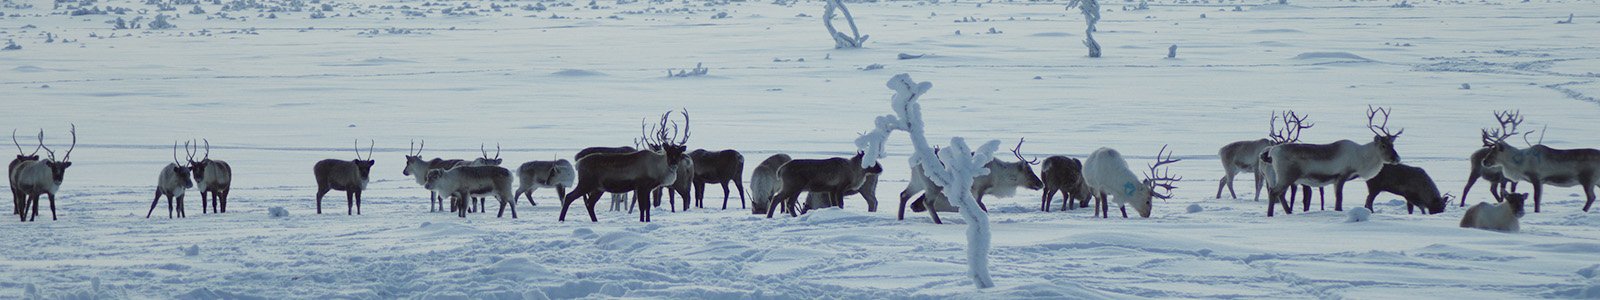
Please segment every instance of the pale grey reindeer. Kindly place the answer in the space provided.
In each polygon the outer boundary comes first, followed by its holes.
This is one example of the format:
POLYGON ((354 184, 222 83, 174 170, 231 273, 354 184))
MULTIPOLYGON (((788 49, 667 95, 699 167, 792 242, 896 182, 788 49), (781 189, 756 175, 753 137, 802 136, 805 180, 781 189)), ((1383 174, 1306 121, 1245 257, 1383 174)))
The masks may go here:
POLYGON ((632 192, 640 209, 639 218, 641 222, 651 222, 651 209, 648 196, 657 188, 671 184, 676 180, 680 163, 685 160, 686 144, 690 134, 690 120, 687 111, 683 109, 684 127, 680 133, 674 120, 671 131, 673 136, 669 137, 667 126, 671 111, 662 115, 660 124, 653 137, 647 135, 642 138, 644 144, 661 151, 643 150, 625 154, 600 153, 590 154, 579 159, 577 163, 578 181, 572 192, 563 198, 563 205, 558 220, 563 221, 572 202, 582 196, 585 200, 585 205, 592 222, 598 222, 593 208, 601 193, 613 193, 632 192), (681 133, 681 140, 677 135, 681 133))
MULTIPOLYGON (((154 198, 147 213, 147 219, 151 217, 155 208, 164 195, 167 199, 167 204, 169 211, 169 219, 174 218, 174 211, 177 218, 186 218, 185 209, 183 204, 185 191, 195 185, 190 179, 191 165, 185 165, 178 158, 177 152, 178 146, 174 140, 173 151, 173 162, 163 167, 159 174, 154 198), (173 206, 176 201, 176 207, 173 206)), ((184 147, 187 153, 191 142, 185 142, 184 147)), ((193 161, 193 154, 189 154, 188 160, 193 161)))
POLYGON ((1284 196, 1288 190, 1297 186, 1317 186, 1334 185, 1336 198, 1335 210, 1342 211, 1342 191, 1346 182, 1354 178, 1370 179, 1378 174, 1384 165, 1401 162, 1394 146, 1395 140, 1403 133, 1404 129, 1391 133, 1387 128, 1390 111, 1385 108, 1373 108, 1369 106, 1367 116, 1369 121, 1368 128, 1374 135, 1370 143, 1358 144, 1349 140, 1342 140, 1328 144, 1288 144, 1271 147, 1262 156, 1262 161, 1271 167, 1273 178, 1269 180, 1269 198, 1268 217, 1274 216, 1274 206, 1283 201, 1285 213, 1292 214, 1292 208, 1284 196), (1376 119, 1380 114, 1384 119, 1380 122, 1376 119))
POLYGON ((558 194, 556 199, 566 196, 566 188, 574 186, 576 179, 576 170, 571 162, 565 159, 559 159, 554 161, 529 161, 519 166, 516 173, 519 180, 519 186, 514 195, 518 197, 525 196, 532 207, 537 205, 533 198, 533 193, 539 188, 554 188, 558 194))
POLYGON ((770 156, 764 160, 752 171, 751 178, 751 208, 753 214, 765 214, 771 205, 773 198, 781 187, 781 180, 778 176, 778 170, 785 164, 792 160, 791 156, 781 153, 770 156))
POLYGON ((189 155, 189 163, 191 167, 193 179, 202 200, 202 213, 206 213, 208 199, 211 206, 211 211, 217 213, 225 213, 227 209, 227 202, 231 189, 232 168, 226 161, 209 159, 209 142, 206 138, 203 158, 198 161, 193 160, 193 155, 189 155))
POLYGON ((1528 194, 1524 193, 1514 193, 1508 192, 1503 195, 1505 201, 1493 204, 1480 202, 1467 210, 1459 224, 1461 228, 1472 228, 1505 232, 1517 232, 1520 228, 1518 220, 1525 215, 1525 204, 1528 194))
MULTIPOLYGON (((458 159, 450 159, 434 158, 430 160, 424 160, 421 155, 422 152, 425 147, 425 139, 419 144, 413 141, 412 146, 405 157, 406 163, 402 173, 406 176, 412 176, 417 184, 421 186, 425 185, 426 177, 427 173, 432 170, 440 170, 453 168, 457 166, 466 165, 466 161, 458 159)), ((441 211, 445 209, 444 199, 434 191, 430 190, 430 212, 441 211)))
MULTIPOLYGON (((1033 172, 1032 165, 1039 164, 1037 159, 1027 160, 1019 151, 1026 139, 1019 139, 1019 143, 1012 151, 1018 162, 1006 162, 996 159, 989 162, 984 166, 990 173, 973 179, 972 194, 982 210, 987 211, 986 205, 983 201, 984 196, 1009 197, 1014 196, 1019 187, 1031 190, 1038 190, 1044 188, 1044 182, 1033 172)), ((909 205, 914 212, 928 211, 936 223, 941 224, 936 212, 954 212, 959 211, 944 195, 941 187, 934 185, 919 168, 915 168, 911 174, 912 179, 905 190, 900 193, 901 204, 899 218, 903 220, 906 201, 920 192, 924 193, 909 205)))
POLYGON ((1124 218, 1128 217, 1125 207, 1132 206, 1141 217, 1148 218, 1151 214, 1153 206, 1153 198, 1170 199, 1172 190, 1177 189, 1173 184, 1183 178, 1172 176, 1164 166, 1182 161, 1179 159, 1171 159, 1171 153, 1165 153, 1166 146, 1163 146, 1156 156, 1157 161, 1149 166, 1149 171, 1142 180, 1134 175, 1123 156, 1116 150, 1109 148, 1100 148, 1092 153, 1084 162, 1084 176, 1086 184, 1096 197, 1094 209, 1096 217, 1109 218, 1109 203, 1117 202, 1124 218), (1166 193, 1155 192, 1157 188, 1163 189, 1166 193))
POLYGON ((1500 168, 1505 176, 1512 180, 1529 182, 1533 189, 1534 213, 1540 212, 1544 184, 1559 187, 1581 187, 1586 195, 1586 201, 1582 211, 1588 212, 1596 198, 1595 187, 1600 184, 1600 149, 1558 149, 1539 144, 1533 145, 1524 149, 1516 149, 1503 142, 1507 138, 1519 134, 1515 126, 1523 119, 1518 112, 1507 112, 1516 122, 1501 121, 1502 129, 1491 130, 1483 129, 1483 146, 1491 150, 1484 160, 1484 166, 1500 168))
POLYGON ((36 221, 38 215, 41 195, 48 195, 52 220, 57 220, 55 205, 57 194, 64 179, 65 171, 71 166, 70 155, 75 148, 76 142, 75 123, 70 132, 72 136, 72 143, 61 158, 57 159, 54 151, 43 144, 44 134, 42 130, 39 135, 40 148, 47 152, 48 157, 43 160, 22 162, 13 168, 10 180, 21 195, 26 197, 22 207, 21 221, 36 221), (27 211, 31 206, 32 212, 27 211))
MULTIPOLYGON (((1486 159, 1494 149, 1494 147, 1482 147, 1474 152, 1469 158, 1469 163, 1471 164, 1469 178, 1465 185, 1459 206, 1464 207, 1468 193, 1476 182, 1481 178, 1490 182, 1490 193, 1498 201, 1503 201, 1504 194, 1508 192, 1515 192, 1519 183, 1507 177, 1499 167, 1487 167, 1486 159)), ((1515 127, 1519 125, 1524 121, 1519 112, 1503 111, 1494 113, 1495 118, 1502 126, 1502 130, 1509 130, 1508 126, 1515 127)), ((1501 141, 1499 146, 1509 150, 1519 150, 1521 149, 1501 141)))
POLYGON ((1049 212, 1053 198, 1058 192, 1062 194, 1063 202, 1061 207, 1063 211, 1087 206, 1092 197, 1083 178, 1082 167, 1082 162, 1078 159, 1065 156, 1050 156, 1045 159, 1041 166, 1040 176, 1044 185, 1042 193, 1040 211, 1049 212))
POLYGON ((743 183, 744 158, 738 151, 730 149, 715 151, 709 151, 702 149, 698 149, 689 153, 688 156, 693 162, 692 172, 693 176, 691 180, 694 186, 695 194, 695 206, 703 209, 703 201, 706 183, 713 183, 722 185, 724 199, 723 210, 727 209, 730 193, 728 185, 731 181, 738 191, 741 202, 741 207, 745 207, 746 199, 743 183))
MULTIPOLYGON (((497 151, 492 159, 488 154, 484 144, 480 144, 480 151, 482 156, 464 164, 461 166, 500 166, 504 160, 500 158, 501 150, 500 144, 497 142, 497 151)), ((470 204, 467 208, 468 212, 486 213, 486 208, 485 201, 489 194, 473 194, 468 200, 464 202, 470 204)))
POLYGON ((1301 132, 1305 129, 1313 128, 1314 124, 1306 123, 1305 119, 1310 116, 1301 116, 1290 109, 1281 115, 1285 127, 1281 133, 1276 127, 1280 119, 1279 113, 1274 112, 1269 124, 1269 137, 1255 140, 1241 141, 1230 143, 1220 148, 1218 154, 1224 170, 1224 175, 1220 181, 1215 198, 1221 198, 1223 188, 1226 187, 1231 198, 1238 199, 1234 187, 1235 176, 1240 173, 1251 173, 1254 177, 1254 186, 1255 200, 1259 200, 1260 193, 1266 178, 1265 174, 1271 171, 1261 169, 1260 156, 1267 148, 1278 145, 1298 142, 1301 132))
MULTIPOLYGON (((39 161, 38 151, 42 147, 42 143, 30 154, 25 154, 24 150, 16 138, 16 130, 14 129, 12 133, 12 138, 14 143, 19 151, 18 155, 8 164, 8 186, 12 194, 14 204, 13 215, 20 215, 24 214, 23 208, 27 205, 23 202, 26 198, 17 187, 15 179, 15 175, 18 170, 18 166, 24 162, 39 161)), ((40 135, 44 134, 41 129, 40 135)))
POLYGON ((861 166, 864 153, 859 152, 849 159, 835 157, 827 159, 797 159, 789 161, 779 168, 777 174, 782 186, 773 199, 772 206, 767 211, 767 217, 771 218, 777 210, 777 205, 784 205, 791 216, 798 216, 797 211, 802 208, 798 204, 800 192, 826 192, 831 197, 830 201, 835 207, 839 204, 848 191, 859 189, 864 183, 869 173, 882 173, 881 164, 876 164, 865 168, 861 166))
MULTIPOLYGON (((498 217, 503 217, 505 210, 509 205, 513 220, 518 218, 516 210, 516 200, 512 195, 512 176, 510 171, 502 167, 496 166, 463 166, 444 170, 429 170, 424 185, 428 189, 455 200, 458 206, 465 206, 472 196, 485 194, 492 195, 500 202, 498 217)), ((464 218, 468 215, 464 208, 457 211, 459 217, 464 218)))
POLYGON ((317 162, 313 169, 317 185, 316 199, 317 215, 322 213, 321 205, 324 195, 331 190, 345 191, 347 196, 347 215, 360 214, 361 195, 368 185, 370 177, 370 171, 375 162, 372 158, 373 142, 369 140, 369 152, 365 160, 360 156, 357 139, 356 154, 356 159, 352 160, 327 159, 317 162))

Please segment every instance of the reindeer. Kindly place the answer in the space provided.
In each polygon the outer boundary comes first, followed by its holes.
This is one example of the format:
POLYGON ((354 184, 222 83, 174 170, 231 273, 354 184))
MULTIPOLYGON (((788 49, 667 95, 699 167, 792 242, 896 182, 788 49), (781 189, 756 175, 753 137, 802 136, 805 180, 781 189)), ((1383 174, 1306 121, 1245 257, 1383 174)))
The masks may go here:
POLYGON ((1281 115, 1275 112, 1269 122, 1269 138, 1247 141, 1241 141, 1230 143, 1222 147, 1218 152, 1225 172, 1224 177, 1220 180, 1218 189, 1215 198, 1221 199, 1223 187, 1227 188, 1231 198, 1238 199, 1233 186, 1235 176, 1239 173, 1252 173, 1254 177, 1255 189, 1255 200, 1259 200, 1260 191, 1264 183, 1265 173, 1270 173, 1261 171, 1260 156, 1268 147, 1298 142, 1301 132, 1305 129, 1313 128, 1314 124, 1306 123, 1305 119, 1310 116, 1301 116, 1290 110, 1281 114, 1284 129, 1280 132, 1276 127, 1281 115))
MULTIPOLYGON (((592 154, 602 153, 625 154, 632 153, 638 151, 642 146, 638 144, 640 140, 636 138, 635 143, 638 147, 623 146, 619 147, 589 147, 582 149, 574 155, 574 162, 592 154)), ((612 202, 611 211, 617 211, 621 209, 621 204, 625 202, 627 197, 627 193, 612 193, 612 202)), ((648 133, 642 133, 642 135, 648 135, 648 133)), ((642 123, 641 130, 644 128, 642 123)))
MULTIPOLYGON (((654 206, 659 208, 663 193, 668 197, 668 206, 671 211, 675 212, 677 211, 675 199, 681 198, 685 200, 683 207, 684 212, 690 209, 691 203, 690 193, 693 188, 693 180, 696 170, 696 162, 690 157, 686 157, 686 159, 680 162, 673 182, 656 190, 653 192, 654 206)), ((613 206, 620 206, 616 199, 613 199, 613 206)), ((633 207, 629 205, 629 212, 632 212, 633 207)))
MULTIPOLYGON (((25 162, 39 161, 39 157, 37 154, 42 145, 41 143, 31 154, 26 154, 16 138, 16 130, 14 129, 12 135, 13 141, 19 151, 19 153, 14 160, 9 163, 8 168, 8 186, 12 192, 14 205, 13 215, 23 215, 26 204, 24 201, 26 198, 22 192, 18 189, 15 175, 18 170, 17 166, 25 162)), ((42 129, 40 134, 42 135, 42 129)))
POLYGON ((773 198, 781 187, 781 181, 778 175, 778 170, 785 164, 793 159, 787 154, 779 153, 771 156, 764 160, 752 171, 751 178, 751 198, 750 203, 753 214, 765 214, 771 205, 773 198))
POLYGON ((574 185, 577 176, 576 171, 571 162, 565 159, 560 159, 553 161, 530 161, 519 166, 516 173, 520 184, 513 196, 526 196, 531 206, 537 206, 533 199, 533 192, 540 188, 555 188, 558 194, 557 199, 566 196, 566 189, 574 185))
POLYGON ((1513 180, 1529 182, 1533 188, 1534 213, 1541 212, 1540 204, 1544 185, 1550 185, 1558 187, 1582 187, 1587 199, 1582 211, 1588 212, 1596 198, 1594 187, 1600 184, 1600 150, 1592 149, 1557 149, 1539 144, 1533 145, 1525 149, 1516 149, 1503 142, 1507 138, 1518 134, 1516 126, 1523 120, 1519 112, 1497 113, 1497 119, 1502 115, 1508 116, 1500 119, 1502 128, 1492 131, 1483 129, 1483 146, 1491 150, 1484 159, 1483 167, 1500 168, 1505 176, 1513 180))
MULTIPOLYGON (((183 203, 185 191, 194 186, 194 182, 190 180, 191 165, 183 165, 177 157, 177 144, 175 140, 173 147, 173 162, 168 164, 159 172, 158 183, 155 192, 155 196, 147 213, 147 219, 151 217, 155 208, 162 196, 166 196, 169 212, 169 219, 173 218, 174 210, 174 198, 176 198, 176 217, 181 218, 186 217, 183 203)), ((189 149, 190 142, 185 142, 185 151, 189 149)), ((192 153, 187 159, 193 161, 192 153)))
POLYGON ((347 195, 347 215, 360 214, 361 195, 368 185, 371 167, 376 163, 372 158, 373 142, 369 140, 369 152, 365 160, 359 155, 358 140, 356 148, 356 159, 348 161, 335 159, 327 159, 317 162, 313 169, 315 178, 317 182, 316 205, 318 214, 322 213, 321 205, 324 195, 330 190, 336 190, 345 191, 347 195))
POLYGON ((1414 212, 1414 207, 1420 207, 1424 209, 1424 214, 1436 214, 1444 212, 1446 204, 1450 201, 1450 195, 1446 194, 1441 196, 1437 187, 1432 179, 1424 170, 1420 168, 1397 163, 1383 166, 1379 174, 1367 180, 1366 184, 1369 192, 1365 207, 1370 211, 1373 207, 1374 201, 1380 192, 1387 192, 1402 196, 1407 202, 1408 215, 1414 212))
POLYGON ((476 166, 500 166, 504 160, 500 158, 501 150, 501 146, 497 142, 496 153, 493 159, 489 157, 483 144, 480 144, 480 151, 483 155, 481 157, 473 160, 469 165, 476 166))
MULTIPOLYGON (((1490 192, 1493 198, 1499 201, 1503 201, 1504 194, 1516 191, 1518 186, 1517 182, 1507 178, 1500 168, 1485 167, 1485 159, 1493 149, 1491 148, 1480 148, 1471 155, 1469 159, 1470 167, 1469 177, 1463 190, 1463 194, 1460 202, 1459 207, 1465 207, 1466 198, 1475 183, 1481 178, 1490 183, 1490 192)), ((1512 145, 1503 145, 1511 149, 1517 149, 1512 145)))
POLYGON ((685 159, 686 144, 689 137, 690 120, 687 111, 683 109, 684 125, 681 140, 676 136, 679 132, 674 121, 672 131, 673 137, 668 137, 667 125, 671 112, 662 115, 660 124, 654 137, 646 136, 640 139, 646 144, 661 151, 637 151, 625 154, 596 153, 578 159, 578 181, 573 191, 564 197, 562 210, 558 220, 563 222, 571 203, 580 197, 585 197, 585 204, 592 222, 598 222, 594 212, 594 206, 599 195, 605 192, 615 193, 632 192, 640 209, 640 222, 650 222, 650 210, 647 196, 656 188, 673 183, 677 178, 679 163, 685 159))
POLYGON ((46 151, 48 156, 45 160, 29 161, 23 161, 13 168, 10 181, 20 194, 26 197, 23 208, 22 221, 36 221, 39 211, 40 195, 48 195, 51 211, 51 220, 57 220, 55 205, 57 193, 64 179, 65 171, 71 166, 70 155, 75 148, 76 142, 75 123, 71 128, 72 143, 61 158, 57 159, 54 151, 43 144, 44 135, 42 129, 39 135, 39 147, 46 151), (32 218, 27 211, 30 206, 32 210, 32 218))
POLYGON ((202 212, 205 213, 208 197, 212 212, 221 213, 226 212, 228 196, 231 190, 231 167, 226 161, 209 159, 209 141, 204 139, 205 147, 205 152, 202 160, 198 161, 193 160, 193 155, 189 155, 189 163, 192 168, 193 179, 202 199, 202 212))
MULTIPOLYGON (((406 165, 402 173, 406 176, 412 176, 419 186, 424 185, 428 171, 435 170, 448 169, 467 164, 465 160, 453 159, 447 160, 439 158, 435 158, 430 160, 423 160, 420 154, 425 147, 425 140, 423 140, 420 145, 413 141, 412 146, 405 157, 406 165)), ((443 198, 430 189, 430 212, 434 212, 444 210, 444 202, 443 198)))
POLYGON ((720 184, 724 191, 724 197, 723 210, 727 209, 727 203, 730 195, 728 185, 730 180, 738 190, 741 201, 741 208, 745 207, 745 194, 742 182, 743 178, 744 158, 738 151, 729 149, 714 152, 701 149, 697 149, 687 155, 693 162, 693 174, 692 181, 694 185, 696 207, 703 208, 703 200, 706 183, 713 183, 720 184))
MULTIPOLYGON (((878 184, 881 173, 868 173, 862 184, 859 188, 847 191, 844 196, 860 194, 867 204, 869 212, 877 212, 878 201, 876 197, 876 188, 878 184)), ((830 206, 832 197, 827 192, 808 192, 806 203, 808 209, 814 209, 830 206)), ((843 202, 839 202, 838 207, 843 208, 843 202)))
POLYGON ((782 186, 772 200, 773 207, 767 208, 767 217, 771 218, 776 210, 776 204, 784 204, 792 217, 797 217, 798 197, 801 192, 827 192, 831 198, 830 202, 835 205, 840 204, 847 191, 859 189, 863 185, 868 174, 883 172, 880 164, 865 168, 861 167, 864 153, 859 151, 856 155, 849 159, 835 157, 827 159, 797 159, 789 161, 779 168, 777 174, 782 186))
POLYGON ((1079 159, 1062 156, 1051 156, 1046 158, 1042 164, 1041 176, 1044 186, 1040 209, 1045 212, 1049 212, 1052 201, 1057 192, 1062 193, 1063 203, 1060 210, 1076 209, 1082 207, 1088 207, 1088 202, 1092 198, 1083 178, 1082 163, 1079 159))
MULTIPOLYGON (((986 205, 982 200, 985 195, 991 195, 999 197, 1012 197, 1019 186, 1032 190, 1038 190, 1044 187, 1044 182, 1032 171, 1032 165, 1039 164, 1037 159, 1028 160, 1020 154, 1020 148, 1025 141, 1023 138, 1012 151, 1019 161, 1015 162, 1005 162, 995 159, 984 165, 989 170, 989 174, 974 178, 972 192, 981 210, 987 211, 986 205)), ((940 223, 934 211, 953 212, 959 211, 943 195, 942 188, 933 184, 920 169, 914 169, 912 173, 913 180, 901 194, 901 215, 902 220, 906 201, 919 192, 928 191, 911 204, 913 212, 929 211, 936 223, 940 223)))
POLYGON ((1528 194, 1524 193, 1507 193, 1502 195, 1506 201, 1494 204, 1480 203, 1476 204, 1467 210, 1458 226, 1465 228, 1473 228, 1496 231, 1509 232, 1515 232, 1519 231, 1518 219, 1525 214, 1524 204, 1528 194))
MULTIPOLYGON (((513 220, 517 218, 517 213, 515 209, 516 199, 512 198, 511 187, 511 174, 509 170, 498 166, 463 166, 445 170, 430 170, 426 176, 424 186, 428 189, 455 199, 457 206, 464 206, 470 200, 472 195, 485 194, 493 194, 500 203, 500 210, 496 217, 503 217, 506 207, 510 206, 513 220)), ((468 215, 465 208, 457 211, 459 217, 464 218, 468 215)))
POLYGON ((1183 178, 1171 176, 1163 166, 1179 162, 1182 159, 1171 159, 1171 153, 1165 153, 1166 146, 1163 146, 1156 156, 1157 161, 1151 165, 1143 180, 1138 179, 1129 168, 1125 159, 1116 150, 1109 148, 1101 148, 1093 152, 1086 160, 1084 166, 1084 179, 1092 194, 1097 195, 1095 202, 1095 216, 1105 218, 1109 217, 1109 201, 1118 203, 1123 216, 1127 218, 1126 206, 1131 205, 1141 217, 1148 218, 1151 214, 1153 198, 1170 199, 1172 190, 1177 189, 1173 184, 1183 178), (1155 192, 1156 188, 1164 189, 1166 194, 1155 192))
MULTIPOLYGON (((1369 122, 1368 129, 1375 134, 1370 143, 1358 144, 1349 140, 1342 140, 1329 144, 1287 144, 1272 147, 1262 154, 1262 161, 1271 167, 1275 178, 1270 180, 1268 216, 1273 216, 1274 206, 1281 202, 1287 202, 1284 194, 1296 185, 1321 187, 1333 183, 1336 195, 1335 210, 1342 211, 1342 193, 1345 182, 1353 178, 1372 178, 1382 171, 1382 165, 1400 163, 1400 157, 1394 147, 1395 140, 1403 133, 1403 129, 1392 133, 1386 128, 1390 112, 1387 108, 1373 108, 1369 106, 1367 114, 1369 122), (1380 124, 1376 119, 1380 113, 1383 118, 1380 124)), ((1291 204, 1284 203, 1284 212, 1292 214, 1291 204)), ((1309 203, 1309 189, 1306 202, 1309 203)))

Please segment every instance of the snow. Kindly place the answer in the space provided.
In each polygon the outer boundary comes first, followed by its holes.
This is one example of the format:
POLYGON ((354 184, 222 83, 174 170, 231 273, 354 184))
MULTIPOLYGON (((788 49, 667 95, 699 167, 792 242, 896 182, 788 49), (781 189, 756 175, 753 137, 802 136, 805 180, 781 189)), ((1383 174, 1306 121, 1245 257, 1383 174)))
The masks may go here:
MULTIPOLYGON (((1316 116, 1318 128, 1302 137, 1309 142, 1370 139, 1363 114, 1366 104, 1394 107, 1394 121, 1407 129, 1396 145, 1405 163, 1429 169, 1444 191, 1460 191, 1481 127, 1494 125, 1490 111, 1520 108, 1531 124, 1550 125, 1545 143, 1556 148, 1600 148, 1592 120, 1600 108, 1594 0, 1417 2, 1409 9, 1390 8, 1396 1, 1295 0, 1292 5, 1149 2, 1150 10, 1122 11, 1105 1, 1095 38, 1106 49, 1101 59, 1084 57, 1081 13, 1058 2, 847 2, 855 19, 873 38, 864 48, 837 51, 817 19, 823 2, 600 2, 598 10, 562 2, 502 2, 467 1, 478 15, 440 13, 463 3, 336 1, 325 19, 310 19, 314 4, 269 18, 201 2, 206 15, 164 13, 177 28, 113 30, 116 17, 146 27, 160 11, 142 1, 111 0, 94 5, 134 8, 126 14, 65 16, 43 1, 0 1, 0 40, 14 41, 21 49, 0 51, 0 103, 6 103, 0 129, 46 130, 52 147, 67 144, 66 128, 76 122, 80 141, 56 204, 61 221, 0 222, 0 298, 264 299, 309 298, 565 299, 572 298, 1079 298, 1470 298, 1474 299, 1593 298, 1600 294, 1595 256, 1600 247, 1600 213, 1583 213, 1580 189, 1547 187, 1542 212, 1523 217, 1519 234, 1457 228, 1464 208, 1451 206, 1441 215, 1408 215, 1396 195, 1380 196, 1370 221, 1345 224, 1346 212, 1316 210, 1265 218, 1265 201, 1208 199, 1223 171, 1212 153, 1227 142, 1261 138, 1266 114, 1287 109, 1316 116), (895 219, 893 210, 870 212, 853 196, 844 209, 825 209, 797 218, 757 218, 745 210, 696 209, 674 213, 659 210, 649 226, 622 212, 601 212, 601 222, 557 222, 554 193, 534 194, 539 206, 519 206, 520 220, 427 212, 427 192, 400 173, 408 140, 428 139, 430 157, 477 158, 476 144, 501 142, 509 163, 569 157, 582 147, 631 145, 641 118, 685 107, 694 114, 692 148, 739 149, 747 158, 787 153, 797 158, 847 157, 857 149, 851 141, 885 111, 885 81, 898 72, 939 85, 919 101, 930 141, 1027 139, 1033 152, 1079 157, 1101 147, 1124 149, 1130 166, 1146 166, 1163 143, 1185 156, 1171 171, 1185 178, 1171 201, 1156 201, 1151 219, 1090 219, 1090 211, 1036 212, 1038 191, 989 200, 991 289, 975 289, 967 275, 967 222, 955 217, 938 226, 923 218, 895 219), (187 219, 143 219, 154 187, 151 171, 170 162, 170 140, 209 137, 214 159, 226 159, 236 170, 229 214, 201 214, 191 205, 187 219), (354 138, 378 141, 364 215, 313 214, 311 165, 322 158, 351 159, 354 138), (704 63, 712 76, 667 80, 660 72, 704 63), (1303 53, 1343 53, 1363 57, 1296 58, 1303 53), (1182 59, 1163 59, 1171 44, 1183 45, 1182 59), (875 63, 888 64, 881 72, 856 70, 875 63), (898 61, 899 53, 933 55, 898 61), (1580 12, 1573 24, 1552 24, 1580 12), (1006 34, 975 34, 994 27, 1006 34)), ((910 141, 892 138, 885 146, 880 196, 891 197, 907 184, 910 141)), ((1366 194, 1359 183, 1344 189, 1347 211, 1366 194)), ((343 194, 330 193, 328 207, 339 212, 343 194)))

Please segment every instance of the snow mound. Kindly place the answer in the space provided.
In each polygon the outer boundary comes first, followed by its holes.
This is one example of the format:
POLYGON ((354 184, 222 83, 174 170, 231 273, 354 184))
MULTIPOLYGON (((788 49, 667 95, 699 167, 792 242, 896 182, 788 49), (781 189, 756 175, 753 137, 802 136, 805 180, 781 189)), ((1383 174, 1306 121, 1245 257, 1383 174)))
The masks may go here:
POLYGON ((189 256, 191 257, 200 255, 200 250, 198 245, 192 245, 188 247, 180 247, 180 251, 181 250, 185 256, 189 256))
POLYGON ((1371 60, 1361 56, 1347 52, 1306 52, 1297 55, 1292 59, 1299 60, 1317 60, 1321 59, 1340 60, 1347 60, 1370 61, 1371 60))
POLYGON ((460 224, 452 223, 438 223, 424 222, 416 228, 404 229, 398 231, 412 236, 435 237, 456 237, 483 234, 485 231, 472 227, 460 224))
POLYGON ((399 59, 380 57, 375 58, 369 58, 351 62, 341 63, 331 63, 321 64, 324 66, 345 66, 349 67, 368 66, 381 66, 401 64, 418 63, 413 61, 399 59))
POLYGON ((809 224, 859 224, 872 222, 878 218, 875 217, 841 209, 832 208, 813 210, 804 215, 799 218, 801 222, 809 224))
POLYGON ((1036 33, 1029 35, 1036 37, 1059 37, 1070 36, 1073 34, 1066 32, 1039 32, 1041 33, 1036 33))
POLYGON ((176 296, 175 299, 186 300, 202 300, 225 299, 250 300, 255 300, 257 299, 264 300, 268 298, 258 296, 238 294, 222 291, 215 291, 205 288, 199 288, 186 293, 176 296))
POLYGON ((532 262, 526 258, 512 258, 501 260, 487 267, 477 270, 478 273, 485 276, 516 281, 526 281, 530 279, 541 278, 556 278, 556 274, 543 266, 532 262))
POLYGON ((1349 223, 1358 222, 1364 222, 1370 220, 1371 211, 1364 207, 1357 207, 1347 211, 1347 218, 1345 222, 1349 223))
POLYGON ((564 69, 562 70, 550 73, 555 76, 572 77, 583 77, 602 76, 606 76, 606 74, 601 72, 591 70, 573 69, 564 69))
POLYGON ((632 232, 621 231, 603 234, 595 241, 599 248, 606 250, 636 251, 643 248, 661 243, 661 241, 655 238, 646 236, 632 232))
POLYGON ((24 65, 22 66, 18 66, 11 69, 14 71, 28 73, 44 72, 49 70, 40 67, 29 65, 24 65))
POLYGON ((272 207, 268 209, 269 217, 272 218, 284 218, 289 216, 289 212, 285 208, 281 207, 272 207))
POLYGON ((1035 283, 1008 288, 998 292, 998 298, 1017 298, 1040 299, 1110 299, 1111 296, 1075 283, 1052 284, 1044 283, 1035 283))
POLYGON ((1248 33, 1258 34, 1269 33, 1301 33, 1304 31, 1293 29, 1256 29, 1248 31, 1248 33))
POLYGON ((1187 213, 1199 213, 1204 211, 1203 207, 1197 204, 1190 204, 1186 209, 1187 213))

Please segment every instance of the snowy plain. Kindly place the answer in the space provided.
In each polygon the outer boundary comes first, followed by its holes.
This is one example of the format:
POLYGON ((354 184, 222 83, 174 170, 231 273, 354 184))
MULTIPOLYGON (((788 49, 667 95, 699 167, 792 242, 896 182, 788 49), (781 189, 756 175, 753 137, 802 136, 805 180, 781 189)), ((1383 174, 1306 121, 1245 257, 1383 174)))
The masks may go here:
MULTIPOLYGON (((1405 163, 1426 168, 1442 190, 1459 196, 1480 128, 1493 125, 1492 110, 1519 108, 1556 148, 1600 147, 1593 123, 1600 101, 1600 1, 1420 1, 1402 9, 1392 1, 1290 1, 1289 6, 1237 1, 1153 1, 1148 10, 1130 10, 1137 2, 1107 2, 1097 34, 1106 57, 1085 58, 1082 16, 1063 2, 846 2, 869 40, 864 49, 836 50, 820 23, 823 2, 633 1, 238 1, 179 4, 165 13, 144 1, 0 1, 0 36, 22 47, 0 53, 0 129, 47 130, 49 144, 64 147, 68 123, 76 123, 79 143, 57 204, 60 220, 0 225, 0 298, 277 299, 283 298, 422 299, 657 298, 1226 298, 1259 299, 1332 298, 1600 298, 1600 213, 1583 213, 1580 189, 1548 187, 1542 212, 1525 216, 1520 234, 1456 228, 1464 209, 1452 205, 1441 215, 1407 215, 1396 195, 1382 195, 1369 222, 1344 223, 1345 214, 1331 209, 1265 218, 1266 202, 1250 200, 1248 176, 1240 176, 1241 199, 1215 199, 1219 146, 1264 136, 1269 113, 1292 108, 1316 121, 1305 141, 1370 140, 1363 113, 1368 104, 1393 107, 1392 125, 1407 129, 1396 145, 1405 163), (1185 159, 1172 170, 1184 178, 1174 200, 1157 202, 1151 219, 1091 219, 1087 210, 1039 213, 1037 190, 987 200, 993 225, 992 289, 975 290, 965 276, 964 227, 953 214, 936 226, 922 213, 895 220, 896 193, 906 185, 908 141, 899 133, 890 139, 877 213, 852 196, 844 209, 767 219, 715 203, 686 212, 657 212, 649 225, 623 212, 600 212, 600 222, 556 222, 554 191, 536 191, 539 206, 520 205, 518 220, 427 212, 426 192, 400 173, 408 140, 427 139, 426 157, 475 158, 479 143, 504 145, 506 163, 569 157, 582 147, 629 145, 641 119, 683 107, 694 117, 690 148, 741 150, 748 169, 775 152, 808 159, 852 154, 852 140, 890 110, 886 80, 900 72, 935 85, 921 101, 931 141, 1027 138, 1026 154, 1083 156, 1099 147, 1118 148, 1140 167, 1164 144, 1185 159), (236 180, 228 214, 201 214, 191 190, 189 219, 143 218, 159 168, 169 162, 172 140, 209 138, 213 157, 233 163, 236 180), (313 215, 311 165, 323 158, 350 159, 353 139, 375 139, 377 160, 362 216, 344 216, 341 196, 331 193, 322 215, 313 215), (123 19, 167 14, 176 28, 111 30, 117 14, 67 15, 81 5, 130 8, 123 19), (667 78, 666 71, 708 66, 707 76, 667 78), (268 218, 270 207, 287 207, 289 218, 268 218), (1179 46, 1176 59, 1164 58, 1173 43, 1179 46), (898 61, 900 53, 927 56, 898 61)), ((1346 208, 1359 206, 1366 188, 1355 183, 1345 189, 1346 208)), ((1491 200, 1480 182, 1468 204, 1491 200)))

